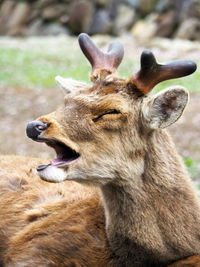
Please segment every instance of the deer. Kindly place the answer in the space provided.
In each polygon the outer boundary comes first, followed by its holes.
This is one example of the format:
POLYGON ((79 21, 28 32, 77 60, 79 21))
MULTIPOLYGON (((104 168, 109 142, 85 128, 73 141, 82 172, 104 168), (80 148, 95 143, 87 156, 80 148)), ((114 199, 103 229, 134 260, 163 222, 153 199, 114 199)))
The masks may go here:
POLYGON ((40 159, 16 157, 1 157, 0 224, 0 253, 1 265, 6 267, 21 266, 130 266, 137 267, 160 266, 200 266, 200 206, 198 197, 194 187, 169 135, 165 129, 180 118, 188 101, 188 91, 180 86, 170 87, 154 95, 149 94, 155 85, 162 81, 192 74, 196 69, 196 64, 189 60, 179 60, 164 64, 158 64, 152 52, 146 50, 142 53, 140 70, 128 79, 118 78, 116 73, 124 54, 123 46, 117 41, 111 43, 107 52, 101 51, 92 41, 87 34, 80 34, 79 39, 80 47, 92 66, 91 85, 57 76, 56 80, 65 92, 64 104, 55 111, 27 124, 26 135, 34 141, 44 143, 55 150, 56 157, 45 163, 40 159), (20 166, 20 170, 9 167, 20 166))

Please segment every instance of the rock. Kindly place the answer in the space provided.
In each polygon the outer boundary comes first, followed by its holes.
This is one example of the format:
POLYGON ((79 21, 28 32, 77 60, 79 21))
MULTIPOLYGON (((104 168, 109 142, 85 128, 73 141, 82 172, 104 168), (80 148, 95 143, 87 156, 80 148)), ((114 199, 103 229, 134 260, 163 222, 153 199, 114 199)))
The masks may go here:
POLYGON ((156 5, 155 10, 155 11, 159 13, 163 13, 171 9, 173 9, 173 7, 174 1, 170 0, 159 0, 156 5))
POLYGON ((165 37, 171 37, 174 31, 174 29, 176 25, 177 21, 176 20, 176 12, 173 10, 169 10, 168 12, 158 15, 157 20, 156 18, 157 26, 156 36, 165 37))
POLYGON ((40 33, 42 26, 42 19, 37 19, 33 21, 26 30, 25 33, 26 36, 33 36, 40 35, 40 33))
POLYGON ((51 32, 56 34, 70 32, 77 35, 81 32, 86 32, 92 34, 112 34, 117 35, 125 33, 131 29, 132 34, 139 40, 148 40, 155 36, 166 37, 172 37, 177 36, 181 38, 186 38, 199 40, 199 23, 195 20, 187 20, 190 19, 200 19, 200 0, 60 0, 0 0, 0 35, 22 35, 26 34, 41 35, 40 30, 45 34, 51 32), (52 29, 49 23, 53 23, 52 29), (189 27, 185 21, 188 21, 189 27), (149 15, 150 11, 153 14, 149 15), (176 33, 173 32, 178 29, 176 33))
POLYGON ((112 27, 112 23, 109 16, 109 12, 107 10, 101 9, 97 11, 93 18, 89 32, 91 34, 106 34, 111 32, 112 27))
POLYGON ((8 26, 9 21, 8 19, 12 13, 15 7, 16 7, 16 3, 13 1, 4 1, 1 7, 0 12, 0 34, 3 35, 1 34, 6 34, 8 26))
POLYGON ((72 31, 73 32, 77 34, 81 33, 82 32, 89 32, 89 30, 93 15, 94 11, 94 9, 92 3, 88 2, 83 0, 84 1, 73 2, 71 6, 70 5, 69 20, 69 25, 72 31))
POLYGON ((50 5, 56 4, 57 2, 57 0, 38 0, 40 1, 36 1, 35 6, 34 4, 35 8, 42 9, 49 6, 50 5))
POLYGON ((123 4, 118 7, 118 13, 116 18, 114 22, 114 34, 120 34, 128 30, 133 24, 134 20, 136 17, 135 10, 132 8, 126 5, 123 5, 123 4))
POLYGON ((175 8, 177 12, 186 12, 187 9, 193 1, 194 0, 187 1, 189 0, 176 0, 172 1, 173 3, 173 5, 171 5, 171 8, 175 8))
POLYGON ((8 28, 8 33, 11 35, 23 35, 26 24, 29 20, 30 12, 31 14, 31 9, 30 5, 24 2, 19 2, 14 9, 12 13, 13 14, 9 16, 10 19, 7 26, 8 28))
POLYGON ((131 30, 131 33, 135 39, 136 38, 139 41, 143 43, 144 41, 144 43, 148 41, 153 38, 156 34, 157 30, 157 26, 156 21, 157 15, 155 14, 153 14, 149 16, 144 20, 140 20, 134 24, 134 25, 131 30))
POLYGON ((135 8, 137 8, 139 3, 139 0, 125 0, 125 4, 126 3, 132 7, 135 8))
POLYGON ((185 20, 178 29, 178 30, 175 36, 177 38, 187 39, 192 40, 196 40, 200 41, 200 23, 199 19, 195 18, 189 18, 185 20))
POLYGON ((95 5, 96 5, 100 7, 104 7, 104 8, 109 6, 110 4, 111 6, 112 0, 94 0, 95 5))
POLYGON ((38 9, 30 8, 32 9, 30 14, 29 17, 29 23, 33 21, 34 20, 36 20, 39 16, 40 18, 40 11, 38 9))
POLYGON ((65 5, 57 4, 58 5, 54 5, 45 7, 42 13, 42 17, 46 20, 50 20, 55 19, 62 15, 62 14, 66 12, 66 8, 67 9, 65 5))
POLYGON ((106 7, 107 12, 108 10, 110 20, 115 20, 115 19, 117 15, 119 5, 121 1, 122 0, 113 0, 108 7, 106 7))
POLYGON ((66 30, 68 29, 62 26, 58 23, 54 22, 56 23, 44 24, 42 27, 42 32, 41 30, 42 35, 64 35, 62 34, 66 35, 67 34, 68 36, 69 32, 70 31, 66 30))
POLYGON ((145 15, 146 15, 154 11, 157 4, 159 0, 140 0, 139 2, 138 0, 138 5, 137 7, 142 14, 145 15))
POLYGON ((200 1, 198 0, 191 0, 189 1, 188 12, 187 10, 188 17, 195 17, 200 18, 200 1))
POLYGON ((69 34, 67 29, 57 23, 43 23, 42 19, 38 19, 32 23, 31 24, 26 30, 25 35, 28 36, 39 36, 56 35, 65 34, 69 34))
POLYGON ((193 0, 190 1, 186 0, 174 0, 173 3, 174 4, 172 8, 170 8, 176 11, 177 25, 181 23, 187 19, 188 17, 188 10, 190 5, 193 0))
POLYGON ((59 18, 59 22, 62 24, 68 24, 69 20, 69 15, 63 14, 65 15, 63 15, 59 18))

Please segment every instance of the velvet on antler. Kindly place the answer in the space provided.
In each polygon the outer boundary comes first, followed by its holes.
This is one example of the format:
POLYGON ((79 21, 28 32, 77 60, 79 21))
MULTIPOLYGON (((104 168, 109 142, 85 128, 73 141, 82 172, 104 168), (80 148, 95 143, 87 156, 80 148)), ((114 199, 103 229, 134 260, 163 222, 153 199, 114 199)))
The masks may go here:
POLYGON ((148 50, 144 50, 141 56, 141 69, 131 77, 130 81, 142 94, 146 94, 152 90, 155 85, 162 81, 170 79, 177 78, 189 75, 193 73, 196 69, 196 65, 193 61, 189 60, 178 60, 170 62, 165 64, 158 64, 152 52, 148 50))
POLYGON ((120 64, 122 60, 124 53, 124 49, 122 45, 118 41, 114 41, 110 44, 107 52, 104 52, 99 49, 92 41, 88 35, 84 33, 83 33, 79 35, 79 43, 82 50, 85 55, 90 63, 91 63, 92 69, 91 76, 91 80, 94 82, 98 80, 103 80, 109 75, 115 73, 117 68, 120 64))

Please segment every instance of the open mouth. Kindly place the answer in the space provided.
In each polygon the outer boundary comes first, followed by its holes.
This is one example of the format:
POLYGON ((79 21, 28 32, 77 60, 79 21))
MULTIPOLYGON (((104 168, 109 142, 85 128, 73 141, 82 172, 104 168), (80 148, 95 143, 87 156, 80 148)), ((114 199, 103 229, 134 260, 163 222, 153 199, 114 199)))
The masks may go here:
POLYGON ((56 158, 52 159, 49 164, 45 165, 41 165, 37 167, 37 171, 41 171, 48 167, 48 166, 65 167, 69 166, 72 163, 77 160, 80 156, 80 154, 63 143, 59 141, 55 140, 49 140, 43 139, 45 140, 40 139, 39 142, 44 142, 49 146, 53 148, 56 152, 56 158))

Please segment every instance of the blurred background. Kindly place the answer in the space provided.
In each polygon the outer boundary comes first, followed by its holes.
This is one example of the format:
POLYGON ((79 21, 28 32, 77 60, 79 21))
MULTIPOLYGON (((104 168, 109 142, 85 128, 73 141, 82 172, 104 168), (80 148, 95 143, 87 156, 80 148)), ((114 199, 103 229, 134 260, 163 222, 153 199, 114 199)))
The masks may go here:
MULTIPOLYGON (((58 1, 54 0, 0 0, 0 137, 0 154, 15 154, 46 158, 53 157, 54 152, 43 144, 39 144, 28 139, 25 134, 25 130, 27 122, 35 119, 41 115, 50 112, 63 103, 63 94, 58 88, 53 77, 57 75, 73 78, 82 81, 89 82, 89 73, 91 69, 89 64, 81 52, 77 40, 77 35, 82 32, 90 34, 96 44, 104 50, 107 48, 108 43, 115 39, 119 40, 124 45, 125 51, 124 59, 119 69, 119 77, 127 78, 139 69, 140 55, 144 49, 152 50, 158 61, 163 62, 179 59, 193 59, 199 66, 200 56, 200 0, 63 0, 58 1)), ((184 85, 190 92, 190 102, 182 118, 175 124, 169 128, 177 147, 192 178, 200 190, 200 72, 198 67, 197 71, 191 76, 164 82, 155 87, 153 93, 172 85, 184 85)))

